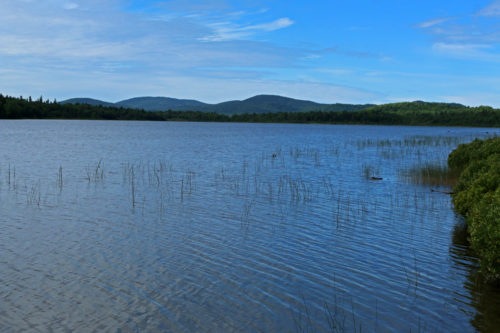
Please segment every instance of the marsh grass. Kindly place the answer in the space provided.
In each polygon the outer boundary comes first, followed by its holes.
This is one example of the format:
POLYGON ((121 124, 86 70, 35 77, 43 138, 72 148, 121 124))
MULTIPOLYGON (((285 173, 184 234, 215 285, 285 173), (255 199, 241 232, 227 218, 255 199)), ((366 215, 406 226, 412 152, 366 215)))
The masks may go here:
POLYGON ((60 166, 58 172, 56 184, 60 191, 62 190, 63 186, 63 170, 62 166, 60 166))
POLYGON ((400 176, 405 180, 413 184, 422 185, 436 186, 453 187, 456 183, 458 179, 459 174, 456 170, 452 170, 445 165, 441 164, 425 164, 420 166, 416 166, 404 171, 400 172, 400 176))
POLYGON ((132 167, 130 175, 131 194, 131 196, 132 207, 135 207, 136 203, 136 199, 135 182, 135 172, 133 167, 132 167))
POLYGON ((433 136, 416 135, 412 136, 408 136, 404 138, 400 139, 385 139, 381 140, 369 138, 365 139, 357 140, 355 143, 359 151, 370 147, 385 148, 410 147, 441 146, 448 146, 453 147, 465 141, 469 141, 473 138, 471 137, 443 136, 433 136))
MULTIPOLYGON (((297 309, 291 313, 294 327, 296 332, 314 332, 323 331, 335 333, 350 332, 363 332, 363 322, 356 318, 352 297, 350 300, 350 309, 348 309, 349 305, 349 300, 335 295, 331 301, 324 301, 322 307, 319 303, 315 306, 307 301, 305 296, 301 292, 300 296, 301 302, 299 302, 297 309)), ((377 331, 378 317, 378 304, 376 304, 376 314, 375 327, 370 327, 370 331, 377 331)))
POLYGON ((16 189, 17 184, 16 183, 16 170, 15 166, 11 166, 10 162, 8 165, 7 176, 7 181, 9 188, 16 189))
POLYGON ((26 192, 26 196, 27 204, 30 205, 34 205, 40 207, 41 199, 41 187, 40 182, 37 182, 27 187, 26 192))
POLYGON ((362 168, 362 172, 365 179, 372 179, 372 177, 380 177, 380 172, 379 168, 375 168, 373 165, 367 164, 363 164, 362 168))
MULTIPOLYGON (((88 183, 102 181, 104 178, 104 167, 102 159, 101 159, 94 165, 87 165, 85 168, 86 180, 87 178, 88 183)), ((62 173, 62 168, 61 171, 62 173)))

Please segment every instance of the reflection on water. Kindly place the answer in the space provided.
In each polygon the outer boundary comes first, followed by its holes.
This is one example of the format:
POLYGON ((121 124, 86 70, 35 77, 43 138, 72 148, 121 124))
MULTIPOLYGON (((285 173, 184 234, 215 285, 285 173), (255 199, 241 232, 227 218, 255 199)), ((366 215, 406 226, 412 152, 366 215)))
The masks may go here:
POLYGON ((464 288, 468 291, 470 302, 474 307, 476 311, 471 320, 472 325, 479 331, 484 332, 493 332, 498 331, 500 324, 500 287, 486 283, 483 278, 478 272, 478 263, 468 246, 466 224, 462 221, 455 226, 453 233, 453 242, 450 250, 450 254, 457 268, 464 267, 467 272, 467 279, 464 283, 464 288))
POLYGON ((209 331, 465 331, 498 329, 499 290, 484 286, 476 275, 477 261, 468 251, 460 217, 455 215, 448 195, 408 181, 404 172, 424 165, 445 163, 448 153, 459 144, 486 135, 484 129, 450 128, 241 124, 56 121, 0 121, 0 272, 0 330, 209 331))

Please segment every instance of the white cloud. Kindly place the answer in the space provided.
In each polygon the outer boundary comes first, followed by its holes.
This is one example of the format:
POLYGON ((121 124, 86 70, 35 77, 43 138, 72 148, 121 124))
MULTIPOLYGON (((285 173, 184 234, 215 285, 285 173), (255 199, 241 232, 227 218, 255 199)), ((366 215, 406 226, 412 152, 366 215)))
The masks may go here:
MULTIPOLYGON (((145 67, 169 67, 181 70, 194 69, 201 66, 276 66, 290 65, 300 60, 303 53, 299 50, 284 49, 268 43, 239 40, 243 35, 247 36, 282 28, 291 24, 291 19, 279 19, 271 22, 255 25, 248 25, 234 29, 226 27, 217 28, 201 19, 172 15, 166 19, 160 15, 133 14, 116 10, 116 2, 112 1, 97 5, 93 0, 81 1, 80 8, 86 9, 68 11, 53 2, 39 2, 26 6, 19 6, 13 1, 8 1, 5 10, 0 13, 0 30, 5 31, 0 37, 0 56, 21 56, 35 58, 40 62, 45 59, 47 63, 59 62, 66 63, 77 61, 80 67, 86 60, 88 66, 94 66, 97 61, 107 62, 128 61, 142 62, 145 67)), ((237 25, 229 22, 228 27, 237 25)))
POLYGON ((274 94, 327 103, 334 103, 338 102, 349 103, 356 103, 362 101, 369 101, 381 95, 377 92, 359 89, 343 86, 311 81, 304 81, 257 79, 216 79, 210 78, 202 79, 198 79, 183 77, 165 78, 165 86, 169 86, 171 91, 175 91, 178 95, 183 95, 187 98, 190 93, 190 97, 197 96, 201 100, 212 103, 226 101, 228 95, 235 99, 244 99, 259 94, 274 94), (190 86, 189 91, 179 89, 179 82, 183 86, 190 86))
POLYGON ((334 76, 351 75, 355 74, 355 71, 351 70, 352 69, 334 68, 318 68, 313 70, 321 73, 325 73, 330 74, 334 76))
POLYGON ((500 15, 500 0, 498 0, 474 14, 457 17, 439 18, 420 23, 415 27, 422 28, 433 37, 432 50, 437 54, 450 57, 479 61, 496 62, 500 61, 500 26, 497 24, 492 24, 486 16, 493 16, 500 15))
POLYGON ((171 0, 169 1, 162 1, 157 3, 157 6, 166 8, 168 10, 186 13, 187 12, 194 12, 198 13, 203 12, 209 12, 225 10, 231 10, 231 6, 229 5, 228 1, 224 0, 212 0, 208 1, 202 0, 171 0))
POLYGON ((447 17, 445 18, 439 18, 426 21, 420 23, 416 25, 417 27, 422 28, 429 28, 449 21, 454 19, 454 17, 447 17))
POLYGON ((470 59, 482 61, 500 62, 500 56, 491 45, 485 44, 476 44, 454 43, 439 42, 432 45, 433 50, 438 53, 462 59, 470 59))
POLYGON ((466 94, 458 96, 439 96, 439 100, 446 102, 453 103, 458 103, 469 106, 477 106, 486 105, 498 108, 500 108, 500 96, 497 94, 473 93, 471 94, 466 94))
POLYGON ((241 28, 241 30, 266 31, 272 31, 285 28, 290 26, 294 24, 294 23, 295 22, 288 18, 281 18, 274 21, 267 23, 252 25, 241 28))
POLYGON ((63 6, 64 9, 69 10, 77 9, 79 6, 78 4, 74 3, 65 3, 63 6))
POLYGON ((126 44, 117 42, 107 43, 102 41, 82 40, 70 40, 62 39, 40 38, 18 37, 14 35, 0 35, 0 54, 6 55, 27 56, 42 56, 52 58, 58 57, 70 60, 67 58, 76 58, 85 59, 99 57, 104 57, 118 59, 129 53, 133 48, 126 44))
POLYGON ((294 24, 294 23, 290 18, 281 18, 274 21, 265 23, 243 26, 228 22, 220 22, 209 24, 214 30, 214 34, 201 38, 201 40, 208 41, 223 41, 247 38, 261 32, 270 32, 288 27, 294 24))
POLYGON ((480 10, 477 14, 479 16, 500 16, 500 1, 496 0, 498 1, 495 1, 488 6, 480 10))
POLYGON ((485 49, 490 48, 490 46, 481 44, 464 44, 454 43, 456 44, 440 42, 434 44, 433 47, 435 50, 449 52, 473 52, 477 51, 481 49, 485 49))
POLYGON ((0 93, 11 95, 38 96, 42 94, 47 98, 61 100, 74 97, 90 97, 113 102, 131 97, 148 95, 169 96, 179 98, 192 98, 211 103, 216 103, 233 99, 245 99, 258 94, 275 94, 326 103, 354 103, 369 102, 382 96, 377 92, 312 81, 282 80, 222 77, 218 78, 175 74, 167 72, 161 72, 154 76, 150 76, 135 72, 123 73, 110 73, 103 71, 75 72, 70 69, 63 69, 56 71, 26 68, 27 69, 3 72, 0 84, 0 93), (67 84, 72 81, 76 84, 67 84))
MULTIPOLYGON (((229 22, 217 26, 213 24, 221 15, 212 16, 201 13, 197 16, 187 15, 184 9, 166 11, 156 8, 153 14, 147 10, 138 12, 125 11, 122 0, 101 1, 97 0, 62 1, 58 0, 37 1, 1 0, 3 9, 0 13, 0 49, 2 76, 0 92, 18 95, 45 95, 58 98, 87 95, 115 100, 112 96, 101 96, 104 91, 126 98, 142 94, 165 94, 176 97, 184 95, 186 90, 191 91, 191 97, 203 97, 208 100, 233 98, 232 93, 241 95, 245 90, 245 80, 253 80, 247 85, 260 93, 266 92, 265 78, 271 83, 275 77, 274 68, 296 68, 308 51, 299 49, 279 47, 269 42, 253 41, 251 37, 288 27, 294 23, 290 18, 263 20, 259 17, 262 13, 254 10, 251 14, 227 8, 229 22), (225 87, 234 83, 234 90, 225 87), (258 83, 262 84, 262 89, 257 89, 258 83), (189 87, 198 87, 195 92, 189 87), (232 71, 227 68, 238 68, 232 71)), ((204 1, 195 1, 190 4, 191 9, 209 8, 204 1)), ((227 4, 222 0, 217 3, 221 11, 227 4)), ((276 86, 292 87, 291 83, 282 83, 276 86)), ((181 6, 183 1, 177 1, 171 5, 181 6)), ((280 92, 287 93, 284 87, 280 92)))

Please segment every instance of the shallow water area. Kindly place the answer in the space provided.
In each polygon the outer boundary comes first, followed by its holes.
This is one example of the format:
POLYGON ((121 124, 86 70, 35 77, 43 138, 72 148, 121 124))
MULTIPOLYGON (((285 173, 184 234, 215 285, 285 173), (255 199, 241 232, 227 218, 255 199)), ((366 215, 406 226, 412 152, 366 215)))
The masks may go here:
POLYGON ((0 330, 153 331, 390 331, 468 332, 500 330, 500 292, 482 285, 476 273, 476 259, 469 252, 463 235, 462 218, 454 213, 450 196, 439 191, 449 190, 409 181, 406 171, 430 164, 445 165, 448 154, 459 144, 500 134, 498 129, 373 126, 84 121, 24 120, 0 122, 0 330))

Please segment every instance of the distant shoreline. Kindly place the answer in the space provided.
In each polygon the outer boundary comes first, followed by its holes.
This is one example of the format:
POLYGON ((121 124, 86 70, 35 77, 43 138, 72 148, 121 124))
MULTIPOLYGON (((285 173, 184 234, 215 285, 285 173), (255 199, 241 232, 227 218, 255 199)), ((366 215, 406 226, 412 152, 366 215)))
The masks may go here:
POLYGON ((95 106, 87 104, 62 104, 55 102, 9 97, 0 95, 0 119, 56 119, 79 120, 116 120, 214 122, 259 123, 333 124, 346 125, 386 125, 419 126, 481 127, 493 128, 500 127, 500 110, 485 106, 477 107, 467 107, 462 105, 442 103, 414 102, 398 103, 379 105, 356 111, 323 111, 248 113, 231 115, 212 112, 192 111, 148 111, 129 108, 122 108, 102 106, 95 106))

